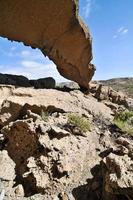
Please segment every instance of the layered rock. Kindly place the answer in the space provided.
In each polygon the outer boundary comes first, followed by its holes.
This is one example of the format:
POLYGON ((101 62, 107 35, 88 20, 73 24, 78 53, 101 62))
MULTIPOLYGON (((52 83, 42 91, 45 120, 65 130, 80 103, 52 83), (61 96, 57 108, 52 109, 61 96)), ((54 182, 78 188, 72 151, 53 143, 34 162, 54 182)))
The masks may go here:
POLYGON ((94 73, 95 69, 94 65, 90 64, 92 57, 92 40, 89 32, 87 28, 82 21, 78 15, 78 0, 64 0, 50 1, 46 0, 44 1, 28 0, 30 1, 21 0, 18 4, 18 0, 6 1, 0 1, 0 36, 5 37, 11 40, 19 41, 34 48, 39 48, 43 54, 49 57, 55 63, 60 74, 66 78, 75 81, 83 87, 88 88, 88 84, 92 77, 94 73))

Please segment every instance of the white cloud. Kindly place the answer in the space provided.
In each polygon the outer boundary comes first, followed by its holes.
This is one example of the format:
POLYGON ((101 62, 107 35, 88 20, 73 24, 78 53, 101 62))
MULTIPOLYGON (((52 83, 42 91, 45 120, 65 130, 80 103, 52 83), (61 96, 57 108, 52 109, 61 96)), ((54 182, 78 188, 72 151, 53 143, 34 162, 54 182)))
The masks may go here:
POLYGON ((56 79, 56 76, 59 76, 57 71, 56 67, 53 62, 49 61, 49 63, 45 63, 44 61, 44 63, 28 60, 25 60, 21 61, 21 66, 26 73, 30 74, 30 77, 28 78, 32 78, 45 77, 50 76, 54 77, 54 74, 56 79))
POLYGON ((122 34, 127 34, 128 33, 128 29, 124 29, 122 32, 122 34))
POLYGON ((11 49, 9 50, 14 51, 17 49, 14 45, 12 48, 11 46, 11 49))
POLYGON ((22 57, 24 59, 37 60, 44 59, 44 55, 42 54, 40 50, 36 49, 37 50, 33 50, 29 48, 28 50, 26 49, 22 50, 20 53, 20 57, 22 57))
POLYGON ((21 65, 26 68, 32 69, 32 70, 36 69, 40 69, 44 67, 44 64, 38 62, 27 60, 23 60, 25 61, 21 61, 21 65))
POLYGON ((39 60, 44 59, 44 55, 42 53, 39 49, 34 49, 34 50, 29 47, 23 47, 21 51, 21 49, 14 46, 12 47, 11 47, 7 50, 9 51, 3 50, 0 48, 0 52, 4 55, 9 57, 21 59, 37 60, 39 60))
POLYGON ((31 52, 27 50, 23 50, 22 52, 21 50, 21 56, 22 56, 26 57, 31 55, 31 52))
MULTIPOLYGON (((11 42, 4 40, 5 44, 7 45, 7 48, 2 48, 2 45, 0 48, 0 54, 2 55, 2 59, 0 60, 4 61, 4 62, 0 64, 0 73, 10 74, 23 75, 29 78, 30 79, 35 79, 47 77, 51 76, 52 77, 58 82, 66 81, 68 79, 63 78, 58 72, 56 66, 53 62, 49 60, 49 58, 44 56, 39 49, 31 49, 33 48, 23 46, 21 43, 14 43, 12 46, 8 44, 11 42), (6 59, 7 57, 7 61, 6 59)), ((1 43, 1 38, 0 41, 1 43)))
POLYGON ((122 26, 116 31, 116 32, 114 36, 112 37, 115 39, 123 35, 126 35, 128 32, 129 31, 126 27, 122 26))
POLYGON ((92 9, 93 1, 94 0, 85 0, 85 6, 83 8, 83 14, 85 18, 88 18, 90 15, 92 9))
POLYGON ((47 77, 52 77, 57 81, 55 82, 60 82, 69 81, 60 75, 58 72, 54 63, 50 61, 46 64, 45 62, 43 63, 27 60, 24 60, 20 62, 19 65, 1 66, 0 67, 1 73, 12 74, 21 75, 25 76, 30 79, 35 79, 47 77))
POLYGON ((123 25, 122 27, 120 27, 117 31, 117 33, 121 33, 124 29, 123 25))

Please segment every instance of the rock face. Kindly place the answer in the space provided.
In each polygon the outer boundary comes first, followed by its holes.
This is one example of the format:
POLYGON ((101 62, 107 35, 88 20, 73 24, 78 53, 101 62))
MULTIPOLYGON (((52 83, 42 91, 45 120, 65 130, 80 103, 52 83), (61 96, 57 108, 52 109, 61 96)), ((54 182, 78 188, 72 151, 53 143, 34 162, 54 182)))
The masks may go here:
POLYGON ((41 0, 28 0, 30 1, 21 0, 18 4, 18 0, 5 0, 7 1, 2 0, 0 3, 0 36, 5 37, 11 40, 19 41, 34 48, 39 48, 43 54, 48 56, 55 63, 60 74, 66 78, 75 81, 83 87, 88 88, 88 84, 92 77, 94 73, 95 69, 94 65, 90 64, 92 57, 92 40, 89 32, 87 28, 82 21, 78 15, 78 0, 59 0, 55 1, 41 0))
POLYGON ((30 88, 24 89, 26 88, 16 88, 18 89, 13 88, 12 90, 12 94, 5 99, 3 101, 0 114, 0 125, 4 125, 8 123, 17 119, 20 114, 20 112, 24 112, 24 114, 27 109, 34 110, 39 114, 40 114, 42 109, 49 112, 56 112, 67 113, 76 112, 76 113, 88 115, 88 112, 96 115, 100 115, 100 114, 105 116, 105 118, 111 118, 112 113, 111 109, 106 107, 103 103, 97 102, 93 97, 89 96, 84 97, 83 93, 79 91, 73 91, 69 92, 71 93, 54 90, 44 90, 46 89, 41 90, 37 90, 30 88))
MULTIPOLYGON (((3 170, 0 178, 1 182, 1 189, 5 189, 6 199, 43 199, 60 199, 59 196, 66 197, 72 196, 72 190, 80 185, 86 182, 86 176, 91 179, 92 177, 90 169, 99 162, 98 154, 94 149, 98 147, 98 138, 96 132, 92 130, 92 132, 86 132, 85 136, 73 133, 67 124, 68 114, 72 112, 89 117, 92 122, 92 116, 88 113, 93 113, 96 111, 97 115, 102 112, 106 113, 103 109, 108 110, 108 115, 105 114, 105 118, 111 119, 111 110, 101 103, 95 101, 95 105, 91 103, 94 99, 92 96, 84 98, 84 94, 79 91, 72 91, 71 93, 54 90, 37 90, 30 88, 18 88, 10 87, 11 92, 6 95, 2 102, 0 111, 1 143, 1 156, 6 155, 8 160, 13 160, 6 167, 9 169, 5 171, 9 173, 11 164, 12 164, 12 171, 15 172, 16 177, 12 176, 12 180, 8 180, 8 184, 2 180, 7 178, 7 174, 4 175, 3 170), (48 113, 48 118, 43 116, 48 113), (88 106, 88 111, 84 108, 88 106), (16 188, 13 187, 15 181, 16 188)), ((1 161, 3 167, 4 156, 1 161)))
POLYGON ((118 91, 120 92, 115 91, 115 90, 108 86, 103 85, 100 83, 96 81, 92 81, 89 85, 89 89, 90 91, 97 100, 98 98, 98 101, 106 101, 106 100, 111 102, 112 104, 113 106, 113 104, 122 105, 130 110, 132 110, 133 108, 133 99, 130 98, 122 92, 118 91))
POLYGON ((28 78, 27 78, 23 76, 14 75, 6 74, 1 74, 0 72, 0 84, 11 85, 13 85, 23 87, 30 87, 30 84, 28 78))
POLYGON ((33 87, 37 89, 41 89, 43 88, 47 89, 51 89, 55 88, 56 84, 55 80, 53 79, 55 78, 49 77, 45 78, 41 78, 37 80, 30 80, 24 76, 16 75, 4 74, 0 73, 0 84, 6 85, 10 86, 8 85, 13 85, 17 87, 33 87))
POLYGON ((54 79, 51 77, 47 77, 49 78, 43 78, 36 80, 31 80, 29 81, 32 86, 37 89, 42 89, 46 88, 47 89, 51 89, 55 88, 56 83, 54 79))
POLYGON ((118 199, 133 199, 133 142, 132 144, 129 140, 122 138, 120 138, 116 140, 117 145, 119 145, 117 148, 117 149, 104 159, 104 161, 106 168, 104 171, 104 189, 105 187, 104 199, 108 199, 113 200, 116 198, 117 195, 118 199))
POLYGON ((74 90, 70 92, 61 91, 53 89, 40 89, 36 90, 32 88, 16 88, 12 86, 0 86, 0 94, 2 97, 0 105, 0 190, 1 196, 5 195, 4 200, 67 200, 120 200, 120 199, 129 200, 133 199, 133 143, 132 138, 127 138, 118 134, 116 130, 111 128, 113 117, 113 113, 110 107, 103 102, 99 102, 91 94, 87 95, 78 90, 74 90), (83 131, 69 123, 69 115, 72 113, 85 118, 90 125, 90 130, 86 131, 82 134, 83 131))
POLYGON ((104 85, 112 87, 113 89, 117 91, 121 91, 123 92, 128 96, 132 98, 133 98, 133 78, 129 77, 124 77, 126 78, 115 78, 107 80, 101 81, 99 82, 102 83, 104 85))

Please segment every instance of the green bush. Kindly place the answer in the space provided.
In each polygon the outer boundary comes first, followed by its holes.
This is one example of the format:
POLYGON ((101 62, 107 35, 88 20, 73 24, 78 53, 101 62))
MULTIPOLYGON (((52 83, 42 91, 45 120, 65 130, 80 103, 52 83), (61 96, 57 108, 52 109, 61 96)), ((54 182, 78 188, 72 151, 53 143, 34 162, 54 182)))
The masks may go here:
POLYGON ((81 131, 85 132, 90 131, 90 124, 88 120, 84 117, 80 116, 76 114, 69 114, 68 117, 68 124, 72 125, 81 129, 81 131))
POLYGON ((125 112, 121 112, 116 115, 114 119, 114 124, 118 127, 124 132, 128 134, 129 134, 133 135, 133 111, 123 111, 125 112))

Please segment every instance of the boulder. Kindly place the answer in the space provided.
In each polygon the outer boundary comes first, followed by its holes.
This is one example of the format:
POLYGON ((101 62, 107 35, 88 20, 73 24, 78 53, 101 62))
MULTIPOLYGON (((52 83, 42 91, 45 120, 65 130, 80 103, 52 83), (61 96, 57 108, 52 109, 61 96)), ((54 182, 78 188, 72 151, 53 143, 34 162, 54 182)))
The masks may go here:
POLYGON ((27 78, 23 76, 16 75, 6 74, 1 74, 0 72, 0 84, 11 85, 25 87, 30 87, 30 84, 28 78, 27 78))
POLYGON ((133 99, 131 98, 127 98, 126 100, 126 104, 127 108, 131 111, 133 111, 133 99))
POLYGON ((41 78, 37 80, 30 80, 30 84, 35 88, 38 89, 42 89, 46 88, 47 89, 51 89, 55 88, 56 84, 55 80, 51 77, 46 77, 48 78, 41 78))
POLYGON ((118 149, 119 150, 115 150, 103 160, 104 163, 106 167, 105 167, 103 171, 104 185, 103 199, 108 200, 108 199, 112 200, 117 199, 125 199, 129 200, 133 199, 133 159, 132 161, 133 155, 133 150, 132 139, 131 141, 127 139, 121 138, 120 138, 116 140, 116 143, 119 144, 118 149))
POLYGON ((133 99, 127 97, 124 93, 119 91, 119 92, 116 91, 111 88, 111 87, 103 85, 101 83, 94 81, 89 84, 89 90, 98 101, 108 101, 109 104, 109 101, 114 104, 116 105, 114 106, 119 105, 121 105, 129 109, 130 110, 132 110, 133 108, 133 99))
POLYGON ((15 164, 11 158, 9 156, 7 151, 5 149, 4 151, 0 151, 0 169, 1 167, 0 174, 0 180, 2 179, 8 181, 13 181, 15 178, 15 164))
POLYGON ((9 97, 12 93, 12 92, 15 88, 15 86, 7 85, 9 86, 5 85, 0 85, 0 107, 2 103, 7 97, 9 97))
POLYGON ((71 82, 73 81, 69 82, 62 82, 57 84, 57 88, 60 89, 67 91, 68 90, 69 91, 74 90, 78 89, 76 90, 80 89, 79 85, 75 82, 71 82))

